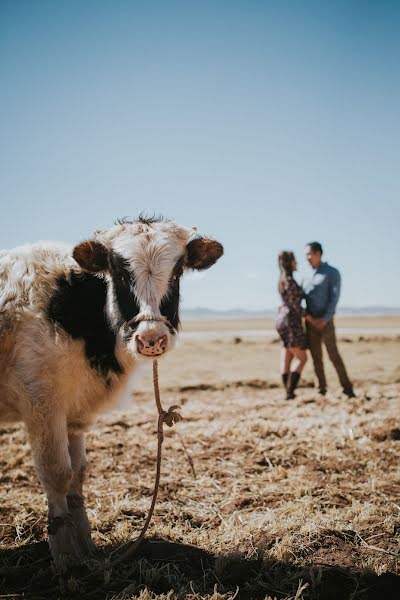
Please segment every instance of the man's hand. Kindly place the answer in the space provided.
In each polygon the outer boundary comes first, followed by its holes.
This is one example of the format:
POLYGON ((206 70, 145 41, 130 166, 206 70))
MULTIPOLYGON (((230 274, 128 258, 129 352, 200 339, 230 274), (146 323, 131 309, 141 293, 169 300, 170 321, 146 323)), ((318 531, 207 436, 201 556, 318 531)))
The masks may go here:
POLYGON ((319 319, 315 318, 310 315, 306 315, 306 320, 314 327, 319 331, 322 331, 326 326, 328 322, 328 321, 325 320, 320 318, 319 319))
POLYGON ((328 322, 326 320, 322 319, 314 319, 313 321, 313 325, 318 331, 322 331, 326 326, 328 322))

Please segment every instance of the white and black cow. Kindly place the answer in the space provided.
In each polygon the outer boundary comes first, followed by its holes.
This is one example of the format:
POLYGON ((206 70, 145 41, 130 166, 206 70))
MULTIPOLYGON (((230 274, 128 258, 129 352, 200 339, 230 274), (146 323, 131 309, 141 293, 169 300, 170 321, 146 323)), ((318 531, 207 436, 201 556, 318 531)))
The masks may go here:
POLYGON ((122 221, 110 230, 96 232, 93 238, 72 248, 51 243, 40 243, 0 252, 0 421, 23 421, 28 431, 37 472, 47 494, 49 513, 49 541, 53 556, 57 561, 74 560, 92 549, 89 522, 85 511, 82 491, 86 461, 84 432, 99 412, 111 406, 122 392, 139 361, 161 355, 173 348, 179 325, 179 288, 181 276, 186 269, 208 269, 223 254, 221 243, 197 235, 195 230, 182 227, 171 221, 140 218, 136 221, 122 221))

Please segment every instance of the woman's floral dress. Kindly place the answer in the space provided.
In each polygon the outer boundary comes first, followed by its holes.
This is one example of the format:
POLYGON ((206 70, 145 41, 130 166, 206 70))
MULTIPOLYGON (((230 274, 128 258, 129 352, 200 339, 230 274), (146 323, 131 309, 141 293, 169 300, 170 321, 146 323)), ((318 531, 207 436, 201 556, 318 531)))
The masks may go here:
POLYGON ((279 307, 278 316, 276 322, 276 328, 281 338, 283 344, 285 348, 294 347, 305 349, 308 347, 306 334, 303 327, 302 317, 306 314, 301 305, 301 301, 303 297, 303 290, 292 277, 288 277, 285 286, 281 293, 283 304, 279 307))

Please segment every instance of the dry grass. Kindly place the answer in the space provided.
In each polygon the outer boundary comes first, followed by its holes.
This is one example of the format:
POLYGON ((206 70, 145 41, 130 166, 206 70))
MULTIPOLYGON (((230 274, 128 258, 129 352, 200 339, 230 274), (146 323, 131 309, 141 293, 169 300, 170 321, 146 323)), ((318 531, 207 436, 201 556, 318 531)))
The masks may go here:
POLYGON ((90 470, 87 483, 87 503, 99 554, 85 566, 62 578, 53 571, 44 537, 46 504, 34 472, 24 429, 11 427, 1 430, 0 523, 0 598, 76 598, 229 600, 234 598, 351 599, 399 598, 400 497, 399 340, 386 338, 342 342, 343 353, 355 377, 358 399, 349 401, 342 396, 331 373, 332 389, 325 399, 319 398, 312 387, 310 369, 306 374, 306 386, 300 389, 297 400, 286 402, 278 385, 276 343, 248 339, 236 345, 230 339, 211 344, 191 341, 179 348, 166 365, 160 364, 160 379, 164 406, 180 403, 185 420, 166 433, 162 481, 155 519, 139 557, 100 574, 95 581, 86 582, 81 579, 138 534, 151 499, 155 456, 155 409, 148 375, 141 382, 131 411, 104 416, 89 437, 90 470))

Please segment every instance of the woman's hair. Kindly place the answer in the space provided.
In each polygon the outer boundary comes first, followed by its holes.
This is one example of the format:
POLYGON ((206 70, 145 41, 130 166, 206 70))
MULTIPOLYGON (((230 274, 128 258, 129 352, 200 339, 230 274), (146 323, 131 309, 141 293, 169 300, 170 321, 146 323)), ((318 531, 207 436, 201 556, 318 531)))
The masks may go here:
POLYGON ((278 262, 280 270, 280 274, 278 287, 280 294, 286 286, 287 279, 292 276, 293 270, 292 264, 295 259, 294 253, 291 251, 282 251, 278 257, 278 262))

